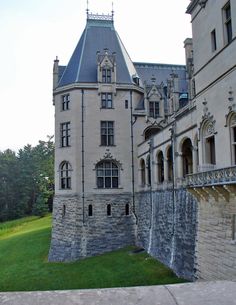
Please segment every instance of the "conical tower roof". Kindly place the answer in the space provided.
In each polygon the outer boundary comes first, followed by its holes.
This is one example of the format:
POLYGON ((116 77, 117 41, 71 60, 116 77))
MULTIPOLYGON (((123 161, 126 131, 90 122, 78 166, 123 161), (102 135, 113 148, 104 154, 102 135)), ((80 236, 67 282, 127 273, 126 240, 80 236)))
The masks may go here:
POLYGON ((78 43, 72 55, 68 64, 59 80, 58 87, 68 85, 74 83, 97 83, 97 52, 103 53, 106 48, 110 54, 115 53, 116 63, 116 82, 120 84, 134 84, 133 76, 138 74, 120 38, 114 27, 113 16, 107 15, 98 15, 88 14, 86 26, 78 43))

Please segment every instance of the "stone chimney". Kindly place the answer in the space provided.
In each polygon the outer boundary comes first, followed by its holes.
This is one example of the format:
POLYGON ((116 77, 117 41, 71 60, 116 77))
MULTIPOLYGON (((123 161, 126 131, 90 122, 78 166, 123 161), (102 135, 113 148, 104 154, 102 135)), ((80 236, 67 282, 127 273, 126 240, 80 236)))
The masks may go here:
POLYGON ((59 61, 57 55, 55 61, 54 59, 53 72, 53 89, 55 89, 56 88, 58 84, 59 72, 59 61))

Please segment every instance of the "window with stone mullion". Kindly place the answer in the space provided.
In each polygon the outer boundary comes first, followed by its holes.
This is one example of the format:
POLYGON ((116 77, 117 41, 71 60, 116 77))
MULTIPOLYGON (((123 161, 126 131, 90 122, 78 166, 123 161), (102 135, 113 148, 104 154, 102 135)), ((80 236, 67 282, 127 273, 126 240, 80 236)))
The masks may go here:
POLYGON ((110 93, 102 93, 102 108, 112 108, 113 104, 112 106, 112 94, 110 93))
POLYGON ((67 123, 61 123, 61 147, 66 147, 70 146, 70 122, 65 122, 67 123))
POLYGON ((101 145, 104 146, 113 146, 114 144, 114 122, 112 121, 101 121, 101 145))
POLYGON ((149 116, 155 118, 157 118, 159 115, 159 102, 149 102, 149 116))
POLYGON ((97 174, 97 187, 100 188, 118 188, 118 184, 119 174, 117 165, 115 164, 111 161, 104 161, 97 165, 97 170, 96 168, 97 174))

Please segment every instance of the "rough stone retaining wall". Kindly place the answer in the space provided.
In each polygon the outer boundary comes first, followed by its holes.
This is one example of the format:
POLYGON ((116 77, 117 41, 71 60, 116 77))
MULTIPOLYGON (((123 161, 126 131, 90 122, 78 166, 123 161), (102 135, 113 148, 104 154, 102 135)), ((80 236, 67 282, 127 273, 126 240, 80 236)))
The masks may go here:
POLYGON ((184 189, 178 189, 175 194, 175 204, 173 204, 174 200, 174 196, 173 191, 169 190, 163 191, 157 191, 150 194, 150 192, 141 192, 136 195, 136 200, 138 220, 138 245, 143 247, 154 257, 173 269, 176 274, 187 279, 193 280, 195 277, 195 246, 197 219, 197 204, 194 198, 184 189))
POLYGON ((228 203, 221 196, 217 202, 211 197, 209 197, 209 201, 205 201, 201 200, 199 203, 199 215, 198 234, 196 251, 197 261, 197 275, 199 279, 210 280, 224 280, 224 279, 236 281, 236 225, 235 221, 236 209, 236 202, 233 193, 228 203))

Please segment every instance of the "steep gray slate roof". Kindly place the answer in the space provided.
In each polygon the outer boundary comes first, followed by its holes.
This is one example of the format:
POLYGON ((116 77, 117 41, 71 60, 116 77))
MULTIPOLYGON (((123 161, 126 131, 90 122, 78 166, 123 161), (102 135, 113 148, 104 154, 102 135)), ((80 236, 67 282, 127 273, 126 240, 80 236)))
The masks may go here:
POLYGON ((146 82, 146 84, 152 84, 152 80, 151 80, 154 76, 156 79, 156 83, 159 84, 163 83, 165 86, 167 83, 167 79, 170 79, 172 73, 178 74, 179 79, 180 83, 179 87, 180 93, 187 92, 188 92, 187 86, 186 73, 186 67, 183 65, 160 64, 148 63, 141 63, 135 62, 134 65, 137 71, 137 72, 143 83, 146 82))
POLYGON ((108 54, 116 53, 117 75, 117 83, 121 83, 128 84, 133 83, 132 76, 137 73, 131 60, 113 25, 113 20, 88 19, 85 29, 63 74, 59 81, 58 87, 59 87, 74 83, 97 83, 97 51, 100 51, 101 54, 104 53, 104 49, 108 49, 108 54))

